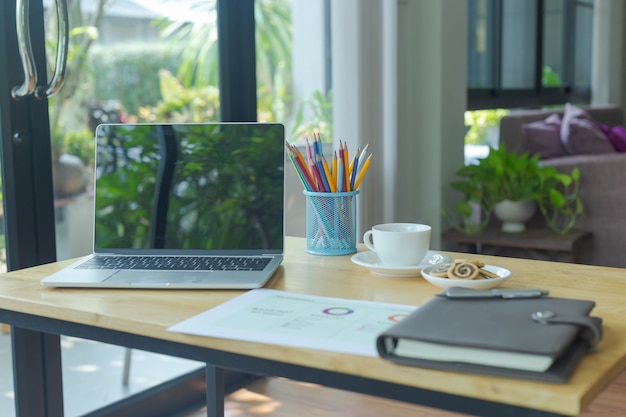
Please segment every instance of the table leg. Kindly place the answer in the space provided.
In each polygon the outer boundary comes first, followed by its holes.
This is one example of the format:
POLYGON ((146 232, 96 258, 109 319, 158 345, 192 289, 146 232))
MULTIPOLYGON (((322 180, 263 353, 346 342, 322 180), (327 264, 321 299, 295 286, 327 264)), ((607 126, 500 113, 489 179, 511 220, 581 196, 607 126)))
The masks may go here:
POLYGON ((206 363, 206 395, 207 417, 224 417, 224 400, 225 396, 224 383, 224 370, 221 368, 206 363))
POLYGON ((63 402, 61 356, 60 336, 28 330, 13 326, 11 332, 13 355, 14 382, 16 417, 63 417, 63 402))

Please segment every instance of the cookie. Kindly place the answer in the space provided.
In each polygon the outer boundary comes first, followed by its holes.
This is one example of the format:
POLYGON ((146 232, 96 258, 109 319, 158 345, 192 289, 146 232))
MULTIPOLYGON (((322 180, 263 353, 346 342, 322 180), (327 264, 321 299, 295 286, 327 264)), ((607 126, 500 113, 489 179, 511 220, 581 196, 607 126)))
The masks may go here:
POLYGON ((454 262, 448 269, 448 279, 469 280, 477 279, 480 275, 480 269, 475 263, 469 262, 454 262))
POLYGON ((454 260, 454 262, 465 263, 471 263, 481 268, 485 266, 485 263, 481 261, 477 260, 469 259, 464 259, 461 258, 454 260))
POLYGON ((500 276, 485 269, 480 269, 480 275, 487 279, 491 279, 500 278, 500 276))

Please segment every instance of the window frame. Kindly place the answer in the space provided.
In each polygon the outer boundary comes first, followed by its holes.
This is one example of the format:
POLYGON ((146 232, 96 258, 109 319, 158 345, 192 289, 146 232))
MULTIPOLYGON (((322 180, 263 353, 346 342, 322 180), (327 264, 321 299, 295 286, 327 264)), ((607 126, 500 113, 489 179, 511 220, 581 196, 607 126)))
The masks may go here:
MULTIPOLYGON (((488 26, 492 35, 487 35, 487 43, 492 57, 490 70, 492 74, 491 78, 492 86, 488 88, 473 88, 468 85, 467 103, 467 110, 476 110, 496 108, 535 108, 563 104, 567 102, 587 103, 591 102, 591 79, 588 85, 575 85, 576 31, 576 17, 577 7, 594 7, 593 0, 589 2, 584 2, 576 0, 563 0, 563 30, 565 34, 562 49, 563 62, 562 85, 558 87, 543 87, 542 82, 544 31, 544 20, 545 0, 536 0, 536 14, 535 47, 534 84, 533 88, 513 89, 502 88, 502 67, 501 63, 503 30, 503 0, 487 0, 488 26)), ((474 19, 477 0, 470 0, 468 14, 468 47, 471 52, 472 31, 476 26, 474 19)), ((468 53, 468 80, 472 70, 472 56, 468 53)))

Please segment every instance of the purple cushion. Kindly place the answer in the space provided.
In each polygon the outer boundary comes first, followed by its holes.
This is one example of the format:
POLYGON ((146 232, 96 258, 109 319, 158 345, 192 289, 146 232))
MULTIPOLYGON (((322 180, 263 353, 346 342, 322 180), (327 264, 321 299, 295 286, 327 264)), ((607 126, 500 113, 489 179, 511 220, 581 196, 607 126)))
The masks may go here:
POLYGON ((531 155, 539 154, 539 159, 544 159, 564 156, 568 154, 562 144, 560 136, 561 124, 561 119, 557 114, 553 114, 544 120, 524 124, 522 127, 524 134, 524 145, 525 149, 531 155))
POLYGON ((592 154, 615 153, 615 149, 607 137, 586 111, 568 103, 567 102, 565 109, 561 126, 560 135, 562 143, 567 152, 572 155, 583 154, 592 154))
POLYGON ((606 135, 609 141, 617 152, 626 152, 626 127, 622 126, 615 126, 610 128, 606 135))

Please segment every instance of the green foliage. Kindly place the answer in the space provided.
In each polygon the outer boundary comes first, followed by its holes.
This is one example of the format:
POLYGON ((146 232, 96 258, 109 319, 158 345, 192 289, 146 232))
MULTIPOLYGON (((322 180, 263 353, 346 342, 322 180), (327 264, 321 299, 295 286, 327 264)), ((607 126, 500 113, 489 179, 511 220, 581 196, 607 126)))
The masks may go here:
POLYGON ((542 70, 542 85, 545 87, 557 87, 561 86, 561 82, 560 78, 556 72, 549 66, 544 66, 542 70))
MULTIPOLYGON (((254 2, 255 23, 258 120, 270 122, 288 120, 294 110, 292 98, 291 54, 292 46, 291 2, 286 0, 264 0, 254 2)), ((161 19, 157 24, 162 39, 167 42, 167 50, 181 52, 177 71, 172 71, 185 88, 198 89, 218 85, 218 65, 217 32, 215 21, 191 23, 161 19)), ((215 4, 204 0, 188 3, 187 7, 206 13, 215 20, 215 4)))
POLYGON ((79 157, 86 166, 93 166, 95 155, 95 145, 92 131, 86 128, 82 130, 74 130, 66 132, 62 141, 62 148, 64 149, 65 153, 79 157))
POLYGON ((580 172, 577 168, 573 170, 570 176, 560 173, 554 167, 543 167, 541 179, 542 188, 546 191, 536 199, 539 208, 549 227, 558 233, 565 234, 575 226, 576 217, 583 212, 583 206, 582 202, 578 196, 580 172))
POLYGON ((470 127, 465 137, 465 144, 483 144, 489 128, 499 127, 500 119, 509 113, 509 109, 488 109, 486 110, 482 110, 466 111, 464 115, 465 125, 470 127))
POLYGON ((322 142, 328 143, 332 143, 333 133, 332 102, 332 89, 326 95, 320 91, 315 91, 310 99, 303 101, 300 105, 295 117, 294 124, 294 131, 290 134, 292 138, 296 138, 310 136, 313 132, 317 132, 321 135, 322 142), (305 119, 304 114, 308 109, 312 114, 305 119))
POLYGON ((117 45, 94 45, 90 55, 93 68, 94 94, 101 101, 113 99, 119 101, 126 112, 135 113, 141 106, 155 106, 162 99, 160 91, 153 86, 159 85, 160 70, 176 72, 181 53, 157 43, 126 43, 117 45))
MULTIPOLYGON (((507 151, 503 145, 496 149, 491 149, 487 157, 479 160, 479 164, 464 166, 455 173, 461 180, 452 182, 451 187, 461 192, 465 198, 456 206, 456 213, 462 218, 467 218, 472 212, 472 206, 480 206, 483 218, 478 226, 473 223, 470 230, 455 223, 455 227, 465 232, 479 232, 488 222, 495 204, 504 200, 517 201, 527 199, 536 201, 549 227, 558 233, 565 234, 573 227, 576 218, 583 210, 582 202, 578 196, 579 170, 575 168, 570 175, 561 173, 553 167, 544 166, 539 163, 539 156, 519 155, 507 151)), ((448 216, 444 210, 443 215, 448 216)))
MULTIPOLYGON (((66 86, 50 101, 53 148, 57 156, 66 152, 67 134, 71 135, 76 147, 82 147, 76 142, 80 136, 88 140, 82 131, 86 128, 93 129, 89 106, 99 103, 114 100, 120 104, 123 112, 130 114, 127 120, 148 122, 161 121, 175 122, 218 121, 219 116, 217 29, 215 18, 215 2, 200 0, 185 5, 199 12, 208 8, 214 20, 207 23, 193 23, 163 19, 155 23, 161 35, 160 42, 128 42, 121 44, 98 44, 92 43, 98 36, 98 18, 103 12, 106 0, 97 0, 97 14, 91 18, 81 11, 81 0, 72 2, 72 21, 81 23, 71 28, 72 40, 66 86)), ((319 131, 323 139, 332 139, 332 107, 331 94, 316 92, 298 108, 292 91, 291 60, 292 41, 291 2, 287 0, 261 0, 255 2, 258 119, 265 121, 279 121, 296 120, 294 131, 319 131), (307 124, 310 113, 314 120, 307 124), (301 110, 308 105, 307 112, 301 110)), ((55 40, 51 37, 49 56, 54 56, 55 40)))
MULTIPOLYGON (((161 19, 156 23, 162 39, 167 41, 169 50, 181 51, 181 63, 176 74, 185 87, 201 87, 209 85, 218 85, 218 65, 217 32, 215 3, 204 0, 198 0, 194 2, 188 2, 186 6, 211 17, 209 22, 196 22, 191 24, 178 20, 161 19)), ((263 90, 258 92, 284 97, 285 92, 290 89, 291 71, 291 52, 292 46, 291 2, 286 0, 263 0, 254 2, 257 72, 258 84, 263 90), (280 93, 283 88, 287 90, 280 93)))
MULTIPOLYGON (((281 215, 283 207, 281 181, 284 174, 282 166, 268 168, 262 159, 271 152, 282 154, 282 146, 268 146, 267 130, 242 125, 237 132, 230 131, 228 139, 220 126, 207 124, 203 126, 178 127, 176 133, 178 141, 194 148, 194 155, 179 154, 171 188, 176 196, 168 201, 169 206, 164 247, 243 247, 258 246, 275 248, 282 237, 281 215), (197 165, 215 167, 198 177, 197 165)), ((154 130, 140 126, 99 137, 106 145, 116 149, 115 156, 104 165, 99 178, 97 214, 104 221, 97 225, 98 244, 107 247, 151 247, 152 202, 155 194, 156 181, 154 173, 158 168, 147 163, 132 163, 137 160, 154 161, 160 152, 158 138, 149 136, 154 130), (114 213, 129 213, 121 217, 114 213)), ((274 138, 273 142, 281 143, 282 138, 274 138)))
POLYGON ((163 98, 156 106, 150 107, 148 106, 140 107, 136 115, 129 118, 142 122, 153 122, 157 121, 162 122, 166 121, 173 123, 219 121, 219 90, 215 87, 211 86, 199 88, 186 88, 168 71, 163 70, 159 72, 160 82, 159 82, 161 94, 163 98))

